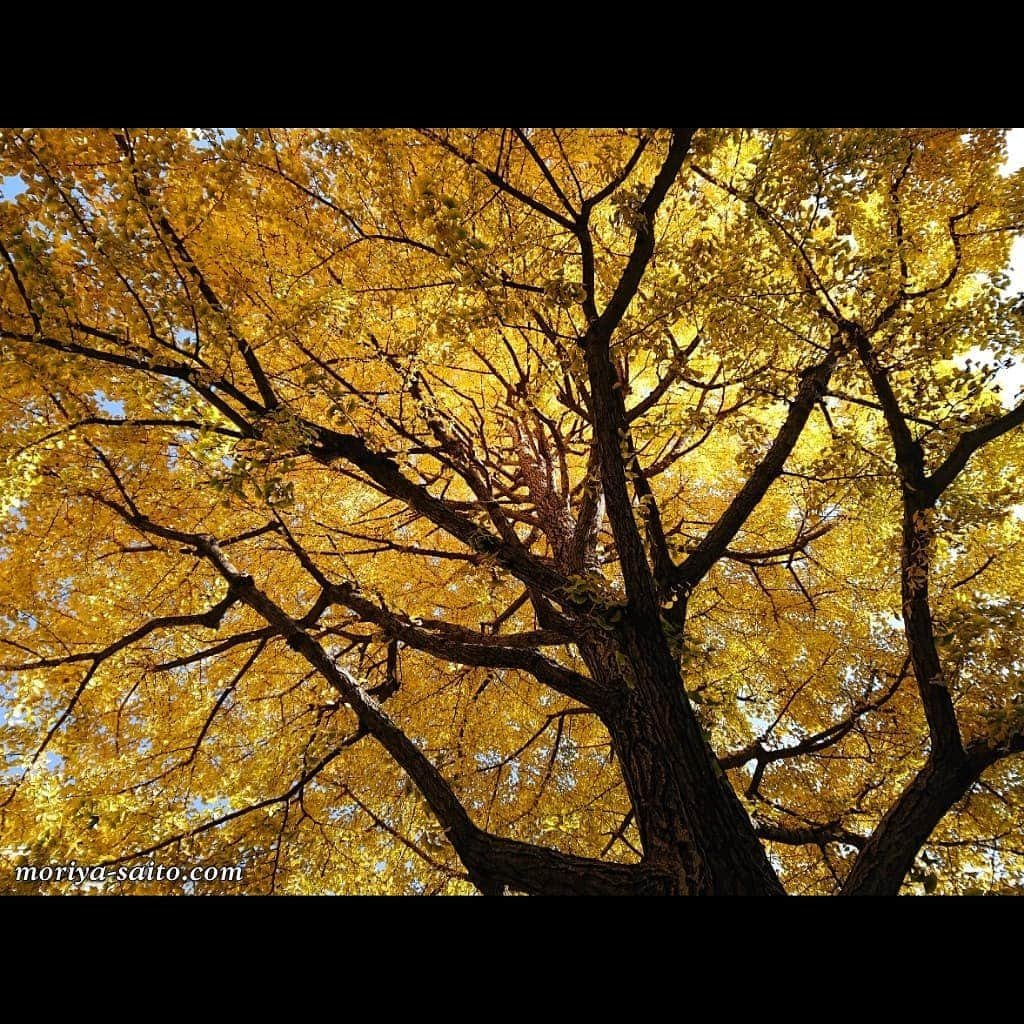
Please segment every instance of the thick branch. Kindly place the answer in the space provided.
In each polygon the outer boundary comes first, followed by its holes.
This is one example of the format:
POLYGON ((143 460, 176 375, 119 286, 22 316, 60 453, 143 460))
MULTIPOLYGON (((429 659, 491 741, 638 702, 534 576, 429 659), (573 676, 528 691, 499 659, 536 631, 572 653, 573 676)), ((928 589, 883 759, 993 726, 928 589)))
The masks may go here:
MULTIPOLYGON (((605 309, 592 321, 583 339, 590 385, 595 437, 607 509, 621 563, 627 595, 639 614, 658 618, 660 605, 630 500, 626 470, 627 459, 635 462, 628 436, 628 423, 622 384, 611 357, 611 338, 636 293, 655 248, 655 218, 688 153, 695 129, 674 129, 668 153, 648 194, 636 212, 637 224, 634 245, 622 274, 605 309)), ((580 234, 585 263, 591 257, 589 233, 584 224, 580 234)), ((655 549, 655 560, 667 571, 664 561, 668 558, 661 529, 662 553, 655 549)), ((651 496, 646 511, 649 521, 653 524, 658 514, 651 496)), ((592 288, 588 288, 588 303, 593 308, 592 288)), ((655 539, 659 531, 654 527, 655 539)))
MULTIPOLYGON (((12 331, 5 328, 0 330, 0 336, 13 340, 71 355, 78 355, 94 361, 164 377, 180 380, 189 385, 212 406, 237 425, 246 436, 250 436, 253 430, 247 420, 213 391, 211 385, 204 382, 200 370, 184 364, 150 362, 148 358, 107 351, 72 341, 64 341, 51 336, 12 331)), ((260 413, 260 407, 245 395, 223 380, 211 382, 222 392, 237 400, 251 412, 260 413)), ((124 347, 124 340, 110 333, 75 322, 73 329, 124 347)))
POLYGON ((954 707, 945 682, 934 633, 929 594, 932 543, 931 508, 934 498, 925 475, 924 455, 920 443, 913 438, 889 377, 864 333, 857 332, 854 343, 882 409, 893 446, 894 457, 902 485, 901 597, 905 632, 935 756, 958 761, 963 758, 963 747, 954 707))
POLYGON ((837 822, 821 825, 814 825, 799 827, 787 827, 765 823, 759 824, 755 827, 756 834, 762 839, 787 845, 811 845, 820 846, 830 843, 836 843, 861 848, 865 843, 864 837, 843 828, 837 822))
POLYGON ((532 675, 538 680, 565 695, 588 705, 601 704, 603 695, 597 685, 585 676, 564 667, 529 646, 504 646, 500 635, 491 636, 451 627, 442 632, 432 632, 416 626, 406 619, 361 596, 351 584, 345 583, 330 586, 329 597, 355 612, 362 620, 380 626, 389 636, 399 640, 408 647, 428 653, 440 658, 468 665, 522 670, 532 675))
POLYGON ((252 577, 237 570, 213 538, 165 527, 113 503, 104 501, 132 525, 146 533, 192 546, 226 579, 235 598, 250 606, 341 695, 356 716, 361 729, 373 736, 416 784, 467 868, 471 878, 485 893, 500 893, 506 885, 529 892, 550 894, 628 892, 645 877, 644 868, 607 864, 489 835, 475 826, 447 780, 374 699, 348 673, 338 667, 320 644, 256 585, 252 577))
POLYGON ((866 335, 859 330, 855 336, 856 349, 869 378, 882 410, 894 449, 895 460, 904 486, 917 493, 923 492, 925 480, 923 452, 919 443, 914 439, 894 391, 888 373, 881 364, 866 335))
POLYGON ((822 396, 838 360, 839 349, 835 344, 822 362, 804 371, 799 389, 783 424, 767 452, 715 525, 676 571, 676 584, 687 590, 692 589, 724 554, 733 539, 779 475, 798 440, 813 409, 822 396))
POLYGON ((342 458, 363 472, 388 495, 404 503, 464 543, 472 550, 496 560, 524 583, 560 600, 564 597, 562 589, 566 581, 560 572, 534 557, 522 544, 498 537, 457 511, 448 503, 431 495, 427 489, 407 478, 392 457, 373 452, 359 436, 340 433, 324 427, 313 427, 320 439, 306 450, 325 465, 342 458))
POLYGON ((473 873, 472 865, 479 865, 474 880, 486 894, 498 895, 506 888, 535 895, 563 896, 568 895, 655 895, 669 892, 669 879, 656 870, 644 865, 606 863, 479 832, 467 845, 463 861, 473 873))
POLYGON ((984 445, 1024 423, 1024 402, 998 418, 963 434, 947 457, 934 473, 928 478, 927 487, 929 495, 934 502, 956 478, 965 467, 972 455, 984 445))
POLYGON ((896 895, 922 846, 943 817, 979 778, 984 770, 1003 757, 1024 750, 1024 734, 1018 734, 997 747, 982 741, 971 744, 960 761, 941 760, 932 755, 881 821, 861 851, 841 891, 841 895, 896 895))

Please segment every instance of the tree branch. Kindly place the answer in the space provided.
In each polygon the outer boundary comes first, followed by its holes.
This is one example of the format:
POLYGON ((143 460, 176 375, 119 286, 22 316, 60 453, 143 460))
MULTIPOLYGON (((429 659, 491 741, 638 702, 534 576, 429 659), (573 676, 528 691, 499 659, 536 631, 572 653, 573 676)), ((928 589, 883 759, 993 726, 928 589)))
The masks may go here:
POLYGON ((855 334, 856 348, 883 411, 893 447, 895 461, 902 486, 901 594, 905 633, 929 729, 933 750, 937 757, 959 761, 965 755, 956 714, 945 680, 935 639, 929 594, 929 583, 933 534, 931 506, 935 503, 925 475, 924 455, 920 443, 913 438, 887 372, 882 366, 865 333, 859 330, 855 334))
POLYGON ((258 612, 291 647, 339 693, 355 714, 361 729, 373 736, 418 787, 478 887, 491 894, 508 886, 530 892, 549 894, 627 892, 649 876, 659 885, 658 876, 637 867, 602 863, 491 835, 475 826, 450 785, 433 764, 350 674, 339 668, 317 640, 256 585, 252 577, 237 570, 213 538, 160 525, 109 500, 100 499, 140 531, 194 547, 228 583, 232 595, 258 612))
POLYGON ((546 204, 523 192, 497 173, 486 167, 473 156, 462 151, 445 137, 432 130, 426 129, 416 129, 420 135, 440 146, 457 157, 460 161, 480 174, 495 187, 571 232, 575 232, 575 222, 547 206, 546 204))
POLYGON ((760 823, 755 826, 755 831, 759 838, 769 841, 790 845, 812 845, 819 846, 830 843, 848 845, 859 849, 865 845, 865 838, 842 827, 838 821, 821 825, 814 825, 798 827, 788 827, 766 823, 760 823))
POLYGON ((675 573, 675 585, 687 591, 692 590, 725 552, 733 539, 779 475, 797 442, 812 411, 822 396, 838 360, 840 348, 837 340, 822 362, 805 370, 795 398, 791 403, 785 420, 769 449, 732 501, 706 536, 678 567, 675 573))
POLYGON ((464 543, 472 550, 497 560, 521 581, 559 600, 564 600, 565 577, 554 568, 540 561, 522 546, 500 538, 459 513, 447 502, 430 494, 426 488, 411 481, 404 475, 392 457, 374 452, 361 437, 309 424, 319 440, 306 447, 306 452, 325 465, 342 458, 362 471, 388 495, 403 502, 464 543))
POLYGON ((933 753, 881 821, 863 847, 841 890, 841 895, 896 895, 922 846, 944 816, 968 791, 986 769, 1004 757, 1024 751, 1024 733, 1017 733, 998 745, 982 740, 970 744, 959 761, 937 758, 933 753))
POLYGON ((607 701, 607 696, 594 681, 547 658, 531 645, 507 646, 503 635, 492 636, 452 627, 436 632, 417 627, 407 618, 388 610, 360 595, 352 583, 329 584, 328 598, 354 611, 363 621, 370 622, 382 628, 388 636, 399 640, 408 647, 431 654, 439 658, 468 665, 521 670, 561 693, 589 706, 599 707, 607 701))
MULTIPOLYGON (((627 462, 632 461, 637 478, 642 475, 628 437, 628 423, 621 381, 610 355, 611 338, 636 293, 655 248, 655 216, 688 155, 695 128, 674 129, 668 152, 651 188, 636 212, 636 232, 630 256, 605 309, 591 321, 582 342, 585 351, 590 387, 594 431, 608 516, 612 526, 628 599, 640 616, 659 617, 660 603, 630 501, 626 470, 627 462)), ((653 532, 655 565, 662 570, 661 582, 667 586, 671 564, 653 495, 645 510, 653 532)), ((588 230, 584 222, 579 232, 585 263, 593 258, 588 230)), ((592 282, 588 285, 585 268, 586 307, 595 312, 592 282)))
POLYGON ((929 497, 934 501, 939 498, 965 467, 972 455, 984 445, 1024 423, 1024 402, 994 420, 961 435, 951 452, 931 476, 927 480, 926 486, 929 497))

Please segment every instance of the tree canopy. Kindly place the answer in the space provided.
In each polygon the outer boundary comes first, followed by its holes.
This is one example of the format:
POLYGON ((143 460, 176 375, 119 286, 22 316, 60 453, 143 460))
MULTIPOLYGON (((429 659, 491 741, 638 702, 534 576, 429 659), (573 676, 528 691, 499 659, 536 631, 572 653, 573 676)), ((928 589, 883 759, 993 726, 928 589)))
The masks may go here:
MULTIPOLYGON (((218 892, 853 894, 1012 892, 1024 885, 1022 603, 1023 406, 1014 395, 1024 301, 1007 276, 1012 242, 1024 229, 1024 172, 1005 173, 1005 129, 124 129, 0 129, 0 173, 19 190, 0 204, 0 890, 77 892, 77 884, 17 882, 16 865, 240 864, 243 879, 193 887, 218 892)), ((100 892, 182 892, 183 885, 121 879, 100 892)))

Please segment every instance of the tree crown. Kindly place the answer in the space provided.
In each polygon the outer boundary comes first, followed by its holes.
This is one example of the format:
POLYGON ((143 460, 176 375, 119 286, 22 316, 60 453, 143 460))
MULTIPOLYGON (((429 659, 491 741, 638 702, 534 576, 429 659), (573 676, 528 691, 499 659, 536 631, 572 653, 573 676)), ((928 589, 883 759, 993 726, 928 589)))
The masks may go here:
POLYGON ((0 778, 0 856, 15 863, 136 863, 149 858, 245 866, 241 891, 813 892, 1002 891, 1020 884, 1021 621, 1022 406, 1010 392, 1021 351, 1020 300, 1006 277, 1011 244, 1024 226, 1024 174, 1003 174, 1004 130, 440 129, 68 130, 0 131, 0 174, 19 178, 24 191, 0 205, 0 458, 3 774, 0 778))

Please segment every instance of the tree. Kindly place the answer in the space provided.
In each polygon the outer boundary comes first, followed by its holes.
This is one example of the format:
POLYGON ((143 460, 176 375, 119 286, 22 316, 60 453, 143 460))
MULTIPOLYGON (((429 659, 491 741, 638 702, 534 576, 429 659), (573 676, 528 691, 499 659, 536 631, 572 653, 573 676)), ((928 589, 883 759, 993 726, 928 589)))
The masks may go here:
MULTIPOLYGON (((0 205, 0 332, 2 336, 2 748, 0 851, 12 890, 15 864, 238 864, 246 875, 219 890, 733 894, 1013 891, 1024 882, 1021 515, 1022 405, 1005 394, 1024 345, 1007 271, 1011 242, 1024 228, 1024 173, 1003 174, 1004 130, 486 129, 5 130, 0 136, 0 172, 23 190, 0 205)), ((130 877, 103 890, 154 890, 130 877)))

